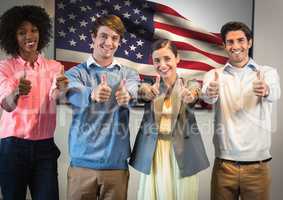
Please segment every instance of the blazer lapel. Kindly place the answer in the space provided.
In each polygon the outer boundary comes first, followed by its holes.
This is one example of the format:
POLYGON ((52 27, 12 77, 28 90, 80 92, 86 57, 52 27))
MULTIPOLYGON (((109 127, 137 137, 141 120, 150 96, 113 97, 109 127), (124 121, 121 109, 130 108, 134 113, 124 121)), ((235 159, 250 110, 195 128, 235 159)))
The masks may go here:
POLYGON ((181 93, 181 87, 179 83, 178 79, 177 79, 171 94, 172 104, 172 133, 175 127, 176 123, 180 110, 180 108, 182 103, 181 96, 180 91, 181 93))
POLYGON ((159 129, 160 123, 162 111, 164 101, 165 97, 165 94, 164 93, 160 95, 154 99, 154 103, 153 104, 154 108, 152 109, 154 109, 155 123, 158 130, 157 131, 158 133, 159 129))

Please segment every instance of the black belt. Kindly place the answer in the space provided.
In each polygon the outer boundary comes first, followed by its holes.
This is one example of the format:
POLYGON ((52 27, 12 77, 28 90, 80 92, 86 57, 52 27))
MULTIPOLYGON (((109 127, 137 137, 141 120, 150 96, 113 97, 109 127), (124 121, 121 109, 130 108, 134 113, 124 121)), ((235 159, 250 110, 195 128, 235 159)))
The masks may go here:
POLYGON ((268 162, 273 158, 264 159, 266 160, 254 161, 240 161, 228 160, 219 158, 215 158, 218 160, 224 162, 232 163, 236 165, 246 165, 259 164, 268 162))

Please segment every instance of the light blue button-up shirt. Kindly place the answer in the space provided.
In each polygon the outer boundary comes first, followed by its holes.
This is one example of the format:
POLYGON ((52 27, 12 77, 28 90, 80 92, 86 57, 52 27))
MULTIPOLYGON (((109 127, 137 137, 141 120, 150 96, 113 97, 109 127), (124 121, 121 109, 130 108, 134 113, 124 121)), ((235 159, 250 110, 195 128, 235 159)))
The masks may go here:
POLYGON ((87 61, 72 68, 65 73, 70 81, 67 96, 69 102, 73 110, 73 118, 69 133, 69 152, 71 159, 71 166, 84 167, 94 169, 128 169, 127 160, 130 154, 129 129, 128 125, 129 121, 129 106, 119 106, 114 95, 119 86, 122 79, 126 79, 126 87, 133 99, 137 99, 137 95, 139 80, 139 75, 135 70, 131 69, 114 62, 108 67, 100 67, 91 56, 87 61), (104 103, 96 103, 92 101, 90 97, 92 91, 100 84, 103 73, 107 78, 107 83, 112 90, 112 93, 109 101, 104 103))

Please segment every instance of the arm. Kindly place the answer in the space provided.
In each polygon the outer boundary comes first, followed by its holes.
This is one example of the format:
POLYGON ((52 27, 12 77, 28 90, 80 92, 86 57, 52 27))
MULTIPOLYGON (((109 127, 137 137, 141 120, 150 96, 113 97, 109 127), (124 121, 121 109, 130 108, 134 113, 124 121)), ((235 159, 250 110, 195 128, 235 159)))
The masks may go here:
POLYGON ((69 81, 69 82, 66 95, 68 102, 73 106, 81 108, 89 106, 92 102, 91 100, 91 96, 90 96, 93 89, 92 87, 89 87, 84 84, 81 74, 83 69, 81 68, 82 67, 76 66, 66 72, 65 74, 69 81))
POLYGON ((279 99, 281 95, 280 83, 279 76, 277 72, 278 71, 274 69, 270 69, 264 73, 264 78, 266 83, 268 87, 268 94, 262 99, 269 101, 269 102, 273 102, 279 99))
POLYGON ((125 84, 125 86, 130 96, 130 103, 135 105, 137 102, 138 96, 138 92, 140 80, 139 74, 135 70, 126 68, 125 75, 125 77, 124 77, 126 81, 125 84))
POLYGON ((10 68, 13 68, 7 64, 6 65, 2 64, 0 66, 0 100, 1 106, 5 111, 10 112, 11 112, 16 109, 19 97, 22 95, 26 95, 30 92, 31 88, 31 82, 25 78, 25 75, 18 80, 14 71, 10 68))
POLYGON ((201 97, 205 102, 209 104, 213 104, 217 102, 219 95, 219 89, 218 76, 218 72, 214 69, 205 74, 203 81, 203 86, 201 92, 201 97))

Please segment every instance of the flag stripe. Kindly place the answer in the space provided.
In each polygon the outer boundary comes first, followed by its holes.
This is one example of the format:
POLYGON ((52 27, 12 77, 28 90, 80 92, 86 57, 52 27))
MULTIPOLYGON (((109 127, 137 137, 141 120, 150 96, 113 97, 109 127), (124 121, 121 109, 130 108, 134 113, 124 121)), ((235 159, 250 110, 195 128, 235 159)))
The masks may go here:
POLYGON ((213 36, 205 34, 199 32, 195 32, 195 31, 182 28, 166 24, 157 22, 154 23, 155 28, 160 29, 162 29, 170 32, 174 32, 174 33, 184 37, 192 38, 193 39, 200 40, 215 44, 222 45, 222 40, 213 36))
POLYGON ((154 8, 156 12, 165 13, 179 17, 183 18, 184 19, 189 20, 187 19, 181 15, 173 9, 165 5, 160 4, 156 3, 155 2, 155 6, 154 8))
POLYGON ((214 67, 220 67, 223 65, 216 62, 212 59, 198 52, 188 51, 178 51, 180 56, 181 60, 192 61, 201 61, 201 62, 214 67))
POLYGON ((162 13, 156 13, 154 17, 154 21, 156 22, 163 23, 174 26, 180 27, 191 30, 197 32, 205 34, 210 35, 219 39, 220 39, 219 37, 220 35, 218 34, 209 32, 202 28, 198 26, 197 26, 190 21, 185 19, 162 13))
POLYGON ((200 50, 201 50, 215 54, 221 56, 225 57, 226 55, 226 54, 223 50, 223 48, 203 41, 195 40, 193 39, 180 36, 168 31, 160 29, 155 29, 155 35, 161 38, 166 38, 170 40, 175 41, 183 42, 191 44, 192 46, 200 50))
MULTIPOLYGON (((212 54, 208 52, 206 52, 196 48, 191 45, 187 43, 181 42, 174 42, 174 43, 181 52, 181 50, 186 51, 184 50, 198 52, 202 54, 220 64, 225 64, 227 61, 227 57, 220 56, 212 54)), ((190 53, 189 51, 188 53, 190 53)))

